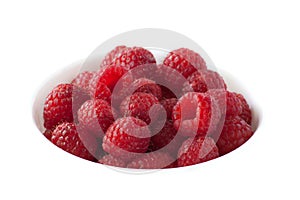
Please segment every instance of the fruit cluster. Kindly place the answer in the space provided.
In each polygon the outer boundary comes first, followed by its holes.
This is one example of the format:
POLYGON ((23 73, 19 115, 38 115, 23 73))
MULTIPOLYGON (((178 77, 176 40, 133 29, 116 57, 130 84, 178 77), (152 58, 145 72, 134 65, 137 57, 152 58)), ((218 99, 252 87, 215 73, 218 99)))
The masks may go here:
POLYGON ((44 104, 43 114, 45 130, 44 134, 53 144, 70 153, 85 159, 112 166, 143 169, 171 168, 191 165, 207 161, 218 157, 236 149, 248 140, 253 134, 251 127, 251 110, 243 95, 228 91, 226 84, 221 76, 216 72, 208 69, 204 60, 198 53, 186 48, 182 48, 172 51, 167 55, 162 63, 157 63, 152 53, 146 49, 139 47, 118 46, 105 56, 100 65, 98 71, 85 71, 80 73, 69 83, 59 84, 48 95, 44 104))

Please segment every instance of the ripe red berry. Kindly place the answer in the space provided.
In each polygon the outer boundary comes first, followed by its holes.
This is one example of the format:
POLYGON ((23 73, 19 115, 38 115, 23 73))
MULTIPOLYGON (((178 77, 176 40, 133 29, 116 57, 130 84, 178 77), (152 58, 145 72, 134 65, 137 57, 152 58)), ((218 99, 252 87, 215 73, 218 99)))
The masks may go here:
POLYGON ((226 116, 232 116, 239 115, 242 113, 243 107, 242 109, 242 104, 236 93, 227 91, 226 96, 226 116))
POLYGON ((97 87, 98 82, 100 82, 107 86, 110 90, 112 92, 115 86, 122 76, 127 72, 124 68, 115 66, 116 65, 110 65, 110 66, 103 68, 100 69, 96 74, 91 81, 90 86, 91 90, 94 91, 97 87))
POLYGON ((107 54, 106 55, 102 61, 100 67, 100 68, 104 68, 112 64, 115 60, 117 58, 125 51, 130 48, 127 47, 122 45, 123 46, 117 46, 107 54))
POLYGON ((54 131, 53 131, 51 139, 52 143, 54 144, 65 151, 66 151, 72 154, 87 160, 94 161, 95 159, 93 155, 96 150, 96 140, 83 132, 84 131, 79 131, 76 126, 72 123, 63 123, 59 125, 58 125, 54 131))
POLYGON ((90 94, 92 94, 92 91, 90 91, 90 83, 94 76, 95 76, 96 72, 85 71, 80 73, 71 81, 71 84, 83 89, 90 94))
POLYGON ((236 116, 241 114, 243 109, 242 104, 242 103, 239 98, 238 99, 237 93, 226 91, 222 89, 217 89, 213 90, 210 90, 206 93, 216 100, 217 103, 220 111, 222 111, 222 114, 224 114, 226 110, 226 117, 227 116, 236 116))
POLYGON ((246 142, 253 134, 253 132, 249 124, 246 123, 241 117, 237 116, 233 117, 227 117, 224 124, 223 129, 217 142, 217 145, 219 149, 220 155, 223 155, 232 151, 240 146, 246 142))
POLYGON ((125 168, 127 166, 126 162, 119 158, 113 157, 113 156, 109 154, 104 156, 97 162, 107 165, 112 166, 125 168))
POLYGON ((119 81, 117 87, 114 88, 114 90, 112 98, 112 105, 117 108, 119 108, 122 101, 127 97, 133 94, 139 92, 152 94, 159 99, 163 98, 162 97, 161 88, 153 81, 146 78, 141 78, 134 80, 133 76, 132 78, 132 73, 128 73, 122 77, 119 81))
POLYGON ((203 58, 197 53, 189 49, 185 48, 180 48, 169 53, 167 57, 165 59, 163 63, 165 65, 177 70, 179 72, 186 78, 192 74, 194 72, 198 70, 203 70, 207 69, 206 64, 203 58))
POLYGON ((213 139, 208 137, 201 137, 197 138, 190 138, 183 142, 183 143, 179 150, 178 155, 177 163, 179 167, 192 165, 208 161, 213 159, 219 157, 219 154, 218 149, 213 139))
POLYGON ((174 158, 172 158, 169 154, 161 152, 150 152, 152 153, 148 153, 141 155, 142 156, 136 158, 126 166, 129 168, 142 169, 162 169, 167 167, 174 162, 174 158))
POLYGON ((221 116, 221 114, 217 105, 213 99, 208 95, 204 93, 189 92, 180 98, 177 103, 173 109, 172 118, 174 122, 174 127, 184 136, 190 136, 192 137, 196 135, 200 135, 204 136, 208 134, 215 129, 221 116))
POLYGON ((187 81, 184 85, 183 91, 186 93, 187 92, 198 92, 203 93, 211 89, 222 89, 226 90, 227 87, 222 77, 216 72, 209 70, 203 70, 201 71, 196 71, 191 75, 187 78, 188 83, 187 81))
POLYGON ((136 80, 131 84, 131 87, 135 89, 137 89, 133 92, 139 92, 148 93, 154 95, 159 101, 162 97, 162 92, 160 86, 155 83, 156 82, 145 78, 140 78, 136 80))
POLYGON ((114 110, 106 101, 98 99, 94 99, 96 100, 89 100, 84 103, 78 111, 78 120, 81 126, 93 133, 97 136, 101 138, 105 133, 110 125, 114 122, 114 115, 117 115, 116 114, 114 110))
POLYGON ((251 125, 252 119, 252 115, 250 107, 246 100, 242 94, 237 94, 237 96, 240 100, 242 104, 242 111, 240 115, 239 116, 243 119, 250 125, 251 125))
POLYGON ((158 115, 159 106, 159 102, 158 100, 154 95, 146 93, 136 92, 130 96, 126 97, 122 102, 120 106, 120 111, 123 116, 131 116, 140 119, 144 121, 148 124, 152 121, 151 120, 155 121, 157 119, 158 115), (153 108, 154 110, 150 109, 153 108), (156 107, 157 104, 157 109, 156 107))
POLYGON ((101 99, 107 101, 109 104, 111 100, 111 94, 110 90, 106 85, 101 82, 98 82, 96 85, 95 89, 94 90, 94 94, 91 96, 96 99, 101 99))
POLYGON ((145 64, 156 63, 156 61, 152 53, 149 51, 143 48, 139 47, 132 47, 134 48, 129 48, 121 53, 114 61, 113 65, 117 67, 121 67, 125 69, 127 71, 134 68, 145 64))
POLYGON ((44 127, 47 129, 53 129, 59 124, 63 122, 73 122, 77 117, 77 112, 78 108, 82 105, 82 103, 89 99, 89 95, 86 92, 79 88, 70 84, 60 84, 53 89, 48 95, 44 104, 43 119, 44 117, 44 127))
POLYGON ((173 109, 177 102, 177 99, 175 98, 172 98, 168 99, 164 99, 160 101, 161 104, 164 108, 166 112, 167 116, 168 119, 172 119, 172 115, 173 109))
POLYGON ((169 153, 173 155, 173 154, 178 146, 177 143, 175 145, 174 142, 172 142, 175 138, 177 134, 177 130, 174 128, 173 123, 172 121, 166 121, 162 129, 161 130, 157 130, 154 128, 152 132, 153 132, 153 136, 151 138, 150 145, 149 149, 152 151, 155 151, 163 148, 164 151, 169 153))
POLYGON ((139 119, 132 117, 127 117, 123 118, 118 118, 108 129, 104 137, 102 146, 105 151, 110 154, 116 157, 122 158, 124 161, 136 156, 139 153, 143 153, 147 151, 149 145, 151 133, 147 126, 145 122, 139 119))
POLYGON ((163 98, 174 98, 179 97, 183 95, 182 89, 186 81, 186 78, 179 72, 177 70, 167 66, 161 64, 157 66, 157 69, 153 78, 159 85, 161 88, 163 96, 163 98))

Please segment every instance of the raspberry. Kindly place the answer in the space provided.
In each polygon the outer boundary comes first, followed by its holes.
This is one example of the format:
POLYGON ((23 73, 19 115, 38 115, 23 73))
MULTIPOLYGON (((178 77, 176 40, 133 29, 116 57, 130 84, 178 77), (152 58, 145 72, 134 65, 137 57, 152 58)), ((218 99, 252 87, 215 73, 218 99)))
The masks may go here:
POLYGON ((223 155, 228 153, 232 151, 240 146, 246 142, 253 134, 252 130, 249 124, 246 123, 241 117, 237 116, 233 117, 227 117, 225 120, 224 126, 219 138, 218 142, 217 140, 217 145, 219 149, 220 155, 223 155))
POLYGON ((63 122, 73 122, 74 120, 73 115, 73 111, 76 120, 76 114, 78 109, 82 104, 84 102, 89 99, 89 95, 79 88, 70 84, 60 84, 53 89, 48 95, 44 104, 44 109, 43 113, 44 121, 44 126, 46 129, 50 129, 54 130, 55 126, 63 122))
POLYGON ((208 70, 202 70, 204 71, 200 71, 203 78, 203 80, 205 80, 207 87, 208 90, 213 89, 227 89, 227 86, 222 76, 218 73, 214 71, 208 70))
POLYGON ((169 119, 173 118, 172 117, 172 115, 173 109, 177 102, 177 99, 175 98, 171 98, 169 99, 164 99, 160 101, 161 104, 164 108, 166 112, 168 120, 169 119))
POLYGON ((47 129, 47 130, 44 131, 43 135, 49 140, 51 140, 52 134, 52 130, 47 129))
POLYGON ((122 53, 128 49, 128 47, 124 46, 118 46, 116 47, 107 54, 106 55, 102 61, 100 65, 100 68, 103 68, 108 66, 112 64, 116 58, 120 56, 122 53))
POLYGON ((142 153, 146 152, 149 145, 151 133, 147 126, 145 122, 139 119, 132 117, 126 117, 124 118, 120 118, 115 121, 108 129, 104 137, 102 146, 105 151, 110 154, 116 157, 119 157, 125 160, 135 157, 138 153, 142 153))
POLYGON ((111 99, 111 105, 115 108, 119 109, 120 107, 121 102, 128 96, 134 93, 133 89, 131 86, 133 82, 133 79, 130 73, 127 73, 121 77, 118 81, 112 92, 111 99))
POLYGON ((57 126, 55 130, 53 131, 51 139, 52 143, 54 144, 65 151, 66 151, 74 155, 88 160, 93 161, 95 160, 94 156, 91 153, 94 153, 96 148, 96 141, 95 139, 90 137, 81 131, 77 131, 76 126, 72 123, 65 122, 57 126), (90 154, 89 149, 91 152, 90 154), (83 138, 84 142, 82 140, 83 138), (80 137, 79 135, 80 132, 80 137), (87 146, 88 148, 85 147, 87 146))
POLYGON ((173 163, 174 160, 169 154, 160 152, 153 152, 145 154, 144 154, 139 157, 135 159, 127 165, 128 168, 143 169, 160 169, 168 167, 169 165, 173 163))
POLYGON ((190 138, 183 142, 183 143, 179 150, 178 155, 177 163, 179 167, 192 165, 208 161, 213 159, 219 157, 219 154, 218 149, 213 139, 208 137, 201 137, 197 138, 190 138))
POLYGON ((184 93, 191 92, 198 92, 203 93, 207 91, 208 90, 207 87, 206 83, 202 76, 200 72, 196 71, 187 78, 188 83, 187 81, 184 85, 183 90, 184 93))
POLYGON ((201 135, 203 136, 209 133, 209 131, 213 131, 217 125, 220 118, 221 114, 214 100, 208 95, 204 93, 189 92, 180 98, 177 103, 173 109, 172 118, 174 122, 174 127, 184 136, 190 136, 192 137, 196 135, 201 135))
POLYGON ((242 112, 242 104, 239 98, 238 98, 236 93, 227 91, 226 94, 226 116, 231 116, 240 115, 242 112))
POLYGON ((240 115, 239 116, 243 119, 250 125, 251 125, 252 119, 252 115, 250 107, 247 102, 243 95, 241 94, 237 94, 237 96, 240 100, 242 104, 242 111, 240 115))
POLYGON ((114 116, 116 113, 106 101, 98 99, 94 99, 96 100, 89 100, 84 103, 78 111, 78 120, 81 126, 92 132, 97 136, 102 138, 108 128, 114 121, 114 116))
POLYGON ((180 74, 177 70, 164 65, 158 65, 156 70, 155 75, 153 79, 154 80, 160 84, 164 98, 174 98, 177 96, 182 96, 182 89, 184 85, 185 82, 187 82, 185 77, 180 74))
POLYGON ((127 166, 126 162, 119 158, 114 157, 111 155, 106 155, 102 157, 98 162, 102 164, 108 165, 110 166, 121 167, 125 168, 127 166))
POLYGON ((111 93, 109 88, 104 84, 100 82, 99 81, 96 85, 93 96, 96 99, 102 99, 108 102, 109 104, 111 100, 111 93))
POLYGON ((139 66, 142 65, 152 63, 156 63, 155 59, 151 52, 143 48, 139 47, 132 47, 134 48, 129 48, 125 51, 122 52, 120 56, 115 59, 113 65, 115 66, 124 68, 125 70, 129 70, 139 66))
POLYGON ((135 117, 144 121, 148 124, 151 122, 150 113, 153 121, 157 119, 158 115, 158 109, 156 109, 155 105, 159 105, 159 102, 157 98, 151 94, 145 93, 137 92, 127 97, 121 102, 120 109, 122 115, 126 116, 130 116, 135 117), (153 107, 153 109, 150 108, 153 107), (155 111, 152 110, 154 109, 155 111))
POLYGON ((94 76, 95 76, 96 72, 93 72, 85 71, 80 73, 71 81, 71 85, 72 84, 78 87, 83 89, 87 92, 91 94, 92 94, 92 91, 90 91, 90 83, 94 76))
POLYGON ((162 97, 162 93, 161 88, 153 81, 145 78, 141 78, 134 81, 131 86, 133 88, 138 88, 134 91, 136 92, 140 92, 147 93, 154 95, 159 101, 162 97))
POLYGON ((198 70, 203 70, 207 69, 206 64, 203 58, 197 53, 189 49, 185 48, 180 48, 169 53, 165 59, 163 63, 165 65, 177 70, 179 72, 186 78, 192 74, 194 72, 198 70))
POLYGON ((168 152, 171 155, 177 154, 177 151, 182 142, 182 137, 178 135, 177 134, 177 130, 174 128, 173 123, 172 121, 166 121, 166 122, 164 125, 164 126, 159 132, 154 129, 154 131, 153 131, 155 135, 152 136, 149 148, 151 151, 155 151, 160 149, 164 151, 164 152, 168 152))
POLYGON ((239 115, 241 114, 243 109, 242 104, 242 103, 239 98, 238 99, 237 93, 227 91, 220 89, 222 90, 215 89, 217 90, 210 90, 206 93, 208 94, 215 99, 217 103, 219 108, 222 112, 223 114, 226 109, 226 117, 239 115))
POLYGON ((111 65, 105 68, 102 68, 99 70, 91 81, 90 86, 91 90, 94 91, 96 90, 98 82, 100 82, 107 86, 110 90, 112 92, 116 84, 123 75, 127 72, 124 68, 115 66, 116 65, 111 65))
POLYGON ((134 81, 131 73, 128 73, 122 77, 118 82, 118 86, 114 88, 114 94, 112 98, 112 105, 119 108, 121 103, 126 97, 131 95, 134 93, 139 92, 148 93, 153 95, 160 99, 162 98, 161 88, 157 85, 156 85, 154 81, 144 78, 140 78, 134 81))
POLYGON ((132 76, 132 80, 135 80, 143 78, 150 80, 158 80, 156 79, 157 73, 156 75, 157 69, 158 68, 156 64, 157 63, 146 63, 129 70, 130 75, 132 76))
POLYGON ((222 77, 216 72, 209 70, 203 70, 201 71, 197 71, 195 72, 187 78, 188 82, 188 83, 185 84, 183 90, 185 93, 188 92, 193 92, 191 91, 203 93, 211 89, 226 89, 227 87, 222 77))

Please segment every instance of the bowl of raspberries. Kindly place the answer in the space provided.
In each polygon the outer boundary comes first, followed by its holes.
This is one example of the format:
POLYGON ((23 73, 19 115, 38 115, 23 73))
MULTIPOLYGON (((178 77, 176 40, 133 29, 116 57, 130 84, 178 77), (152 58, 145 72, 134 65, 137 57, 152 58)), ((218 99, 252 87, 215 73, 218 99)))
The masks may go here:
POLYGON ((231 152, 238 148, 250 139, 257 127, 257 121, 254 109, 246 95, 231 89, 234 80, 227 81, 228 76, 207 67, 206 60, 198 52, 186 47, 167 50, 159 50, 148 47, 118 45, 106 52, 106 54, 97 58, 101 62, 94 66, 92 70, 82 69, 84 61, 74 63, 49 81, 39 92, 34 107, 34 116, 36 124, 41 133, 52 143, 62 150, 80 158, 97 163, 114 167, 132 169, 165 169, 189 166, 198 164, 212 160, 231 152))

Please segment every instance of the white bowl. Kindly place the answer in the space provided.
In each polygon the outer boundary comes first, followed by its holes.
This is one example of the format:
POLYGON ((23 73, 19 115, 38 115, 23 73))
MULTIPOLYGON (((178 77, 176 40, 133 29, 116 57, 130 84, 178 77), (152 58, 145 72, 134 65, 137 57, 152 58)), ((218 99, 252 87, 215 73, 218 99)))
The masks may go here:
MULTIPOLYGON (((38 130, 36 135, 43 133, 45 129, 43 126, 43 107, 45 99, 48 93, 57 85, 61 83, 69 83, 79 72, 83 70, 82 67, 85 61, 86 60, 82 60, 73 63, 66 67, 49 78, 39 90, 37 93, 33 106, 33 118, 36 126, 38 130)), ((223 77, 227 85, 229 90, 241 93, 244 95, 250 105, 252 111, 253 117, 252 127, 255 132, 255 134, 259 134, 259 126, 262 119, 262 112, 258 104, 254 101, 254 97, 251 92, 247 90, 247 87, 242 84, 239 80, 230 73, 223 70, 219 70, 219 72, 223 77)), ((138 173, 153 172, 158 170, 142 170, 126 169, 126 170, 114 167, 109 167, 109 168, 124 172, 134 173, 138 173)), ((189 168, 196 167, 199 165, 213 165, 217 164, 217 160, 222 158, 218 158, 211 161, 188 167, 183 168, 189 168)), ((252 138, 240 147, 229 154, 234 154, 239 151, 244 150, 243 146, 248 143, 252 138)), ((71 156, 76 157, 66 152, 60 151, 67 156, 71 156)), ((81 159, 83 163, 88 161, 81 159)), ((177 170, 182 170, 182 168, 177 168, 177 170)), ((171 169, 162 170, 162 171, 171 170, 171 169)), ((223 157, 227 158, 228 154, 223 157)), ((51 151, 51 147, 49 147, 49 151, 51 151)), ((53 144, 52 146, 56 148, 53 144)))

